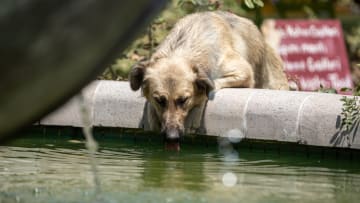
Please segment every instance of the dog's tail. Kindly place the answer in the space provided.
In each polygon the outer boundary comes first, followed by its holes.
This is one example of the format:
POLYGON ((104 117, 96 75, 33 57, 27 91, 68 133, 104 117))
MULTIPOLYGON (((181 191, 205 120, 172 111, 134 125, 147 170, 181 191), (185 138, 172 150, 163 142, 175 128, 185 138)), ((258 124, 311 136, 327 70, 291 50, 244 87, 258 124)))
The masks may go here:
POLYGON ((283 65, 282 61, 280 57, 271 46, 266 43, 265 44, 265 50, 264 67, 264 71, 267 78, 264 78, 263 84, 263 88, 282 90, 289 90, 288 80, 287 79, 286 75, 283 69, 283 65))

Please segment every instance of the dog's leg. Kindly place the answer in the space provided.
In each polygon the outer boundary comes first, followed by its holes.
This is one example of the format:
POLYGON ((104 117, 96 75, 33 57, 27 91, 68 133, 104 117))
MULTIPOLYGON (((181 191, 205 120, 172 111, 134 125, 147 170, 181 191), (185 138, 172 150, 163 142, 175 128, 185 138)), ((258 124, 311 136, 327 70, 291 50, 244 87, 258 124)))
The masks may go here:
POLYGON ((146 101, 146 118, 144 120, 147 122, 144 122, 144 130, 149 131, 160 131, 161 129, 161 125, 155 110, 148 101, 147 103, 146 101))
POLYGON ((255 83, 253 70, 250 64, 243 58, 239 56, 240 57, 236 57, 232 56, 234 57, 227 57, 221 67, 220 66, 222 73, 222 77, 214 80, 215 86, 215 90, 218 90, 223 88, 232 87, 240 87, 251 88, 255 86, 255 83))
POLYGON ((185 123, 186 129, 186 133, 194 134, 195 133, 204 133, 205 130, 203 129, 202 122, 204 112, 206 105, 206 100, 199 105, 195 107, 190 111, 186 120, 186 125, 185 123))

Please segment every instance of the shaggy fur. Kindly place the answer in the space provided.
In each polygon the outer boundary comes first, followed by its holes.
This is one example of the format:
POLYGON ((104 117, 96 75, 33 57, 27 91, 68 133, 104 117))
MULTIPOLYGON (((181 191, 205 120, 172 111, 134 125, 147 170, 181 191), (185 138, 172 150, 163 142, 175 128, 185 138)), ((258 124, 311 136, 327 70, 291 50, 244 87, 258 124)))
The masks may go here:
POLYGON ((210 91, 230 87, 263 88, 288 90, 288 86, 286 78, 282 68, 282 63, 279 57, 270 46, 266 44, 262 35, 254 24, 248 20, 227 12, 218 11, 214 12, 205 12, 192 14, 185 17, 178 22, 166 38, 159 46, 156 51, 148 61, 142 61, 134 66, 129 76, 131 87, 134 91, 142 88, 143 94, 148 101, 146 110, 147 118, 145 129, 163 132, 167 139, 178 139, 185 130, 195 130, 199 128, 203 112, 210 91))

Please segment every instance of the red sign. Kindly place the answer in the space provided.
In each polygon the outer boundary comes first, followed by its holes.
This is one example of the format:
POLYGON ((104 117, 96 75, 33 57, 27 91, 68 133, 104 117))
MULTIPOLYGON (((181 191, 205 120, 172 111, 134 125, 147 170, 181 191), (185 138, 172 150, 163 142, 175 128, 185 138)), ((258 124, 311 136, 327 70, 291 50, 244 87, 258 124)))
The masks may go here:
POLYGON ((352 88, 353 86, 350 74, 348 60, 344 43, 342 29, 339 21, 335 20, 266 20, 263 25, 262 28, 268 43, 274 47, 278 52, 283 60, 285 71, 290 78, 296 78, 300 89, 310 91, 319 89, 320 85, 327 88, 334 88, 338 90, 344 87, 352 88))

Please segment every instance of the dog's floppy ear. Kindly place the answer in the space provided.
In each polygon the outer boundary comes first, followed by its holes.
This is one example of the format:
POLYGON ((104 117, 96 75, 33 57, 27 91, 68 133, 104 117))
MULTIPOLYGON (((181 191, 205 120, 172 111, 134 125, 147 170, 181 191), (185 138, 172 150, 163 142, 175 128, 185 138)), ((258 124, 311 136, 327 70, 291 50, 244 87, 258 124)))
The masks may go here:
POLYGON ((141 86, 143 82, 145 72, 146 68, 149 64, 149 62, 144 60, 137 63, 132 67, 130 72, 129 74, 129 78, 131 89, 135 91, 139 89, 141 86))
POLYGON ((214 90, 215 86, 213 81, 211 79, 208 73, 206 73, 203 69, 199 67, 195 67, 194 70, 197 76, 195 80, 195 83, 197 87, 200 91, 205 91, 206 95, 208 96, 211 91, 214 90))

